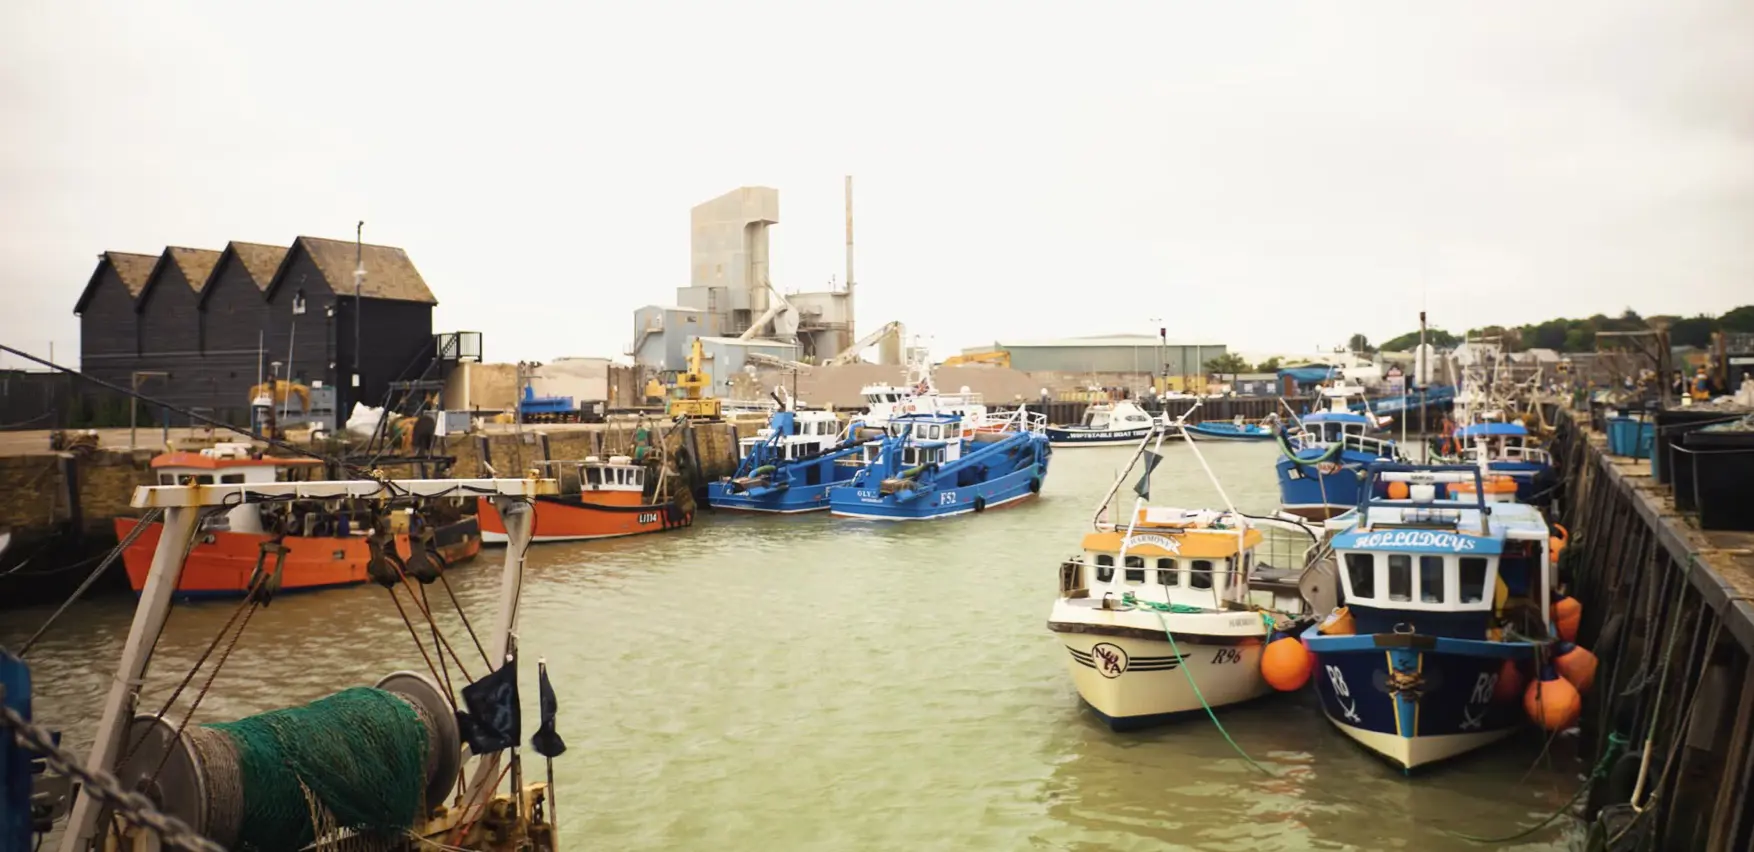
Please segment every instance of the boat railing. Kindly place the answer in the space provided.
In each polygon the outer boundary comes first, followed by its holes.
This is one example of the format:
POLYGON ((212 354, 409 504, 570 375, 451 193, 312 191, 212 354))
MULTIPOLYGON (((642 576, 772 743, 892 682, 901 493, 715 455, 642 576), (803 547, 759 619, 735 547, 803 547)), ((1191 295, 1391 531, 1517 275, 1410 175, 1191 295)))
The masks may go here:
MULTIPOLYGON (((1488 462, 1499 461, 1551 465, 1551 455, 1546 449, 1517 445, 1510 445, 1498 449, 1486 448, 1488 462)), ((1462 458, 1466 463, 1478 464, 1482 448, 1476 445, 1470 445, 1463 449, 1462 458)))
POLYGON ((963 419, 963 437, 967 438, 976 432, 1016 432, 1045 433, 1047 423, 1045 414, 1032 411, 1024 407, 1010 411, 989 412, 963 419))
MULTIPOLYGON (((1371 454, 1384 458, 1397 458, 1394 442, 1386 440, 1352 433, 1344 433, 1339 441, 1345 449, 1371 454)), ((1327 447, 1332 445, 1332 439, 1307 428, 1295 433, 1292 437, 1297 446, 1305 448, 1327 447)))

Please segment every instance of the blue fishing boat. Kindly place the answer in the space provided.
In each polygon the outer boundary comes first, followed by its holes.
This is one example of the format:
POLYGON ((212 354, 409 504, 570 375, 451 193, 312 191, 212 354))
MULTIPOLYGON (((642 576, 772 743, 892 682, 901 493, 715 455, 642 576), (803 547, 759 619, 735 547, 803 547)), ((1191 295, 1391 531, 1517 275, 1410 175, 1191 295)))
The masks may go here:
POLYGON ((1324 520, 1358 506, 1361 499, 1368 466, 1379 461, 1397 461, 1401 458, 1393 441, 1372 436, 1377 418, 1352 412, 1346 402, 1349 391, 1343 387, 1324 391, 1330 407, 1302 417, 1298 430, 1276 434, 1281 452, 1276 464, 1282 511, 1313 520, 1324 520))
POLYGON ((1184 425, 1183 430, 1201 439, 1243 441, 1267 441, 1274 440, 1276 433, 1272 427, 1264 423, 1247 423, 1239 417, 1234 421, 1211 421, 1184 425))
POLYGON ((1461 463, 1478 466, 1483 456, 1490 473, 1510 476, 1516 484, 1516 499, 1521 502, 1545 502, 1545 494, 1558 479, 1548 451, 1533 445, 1533 437, 1524 425, 1513 422, 1482 422, 1464 426, 1456 430, 1454 438, 1460 449, 1461 463))
POLYGON ((1021 410, 993 415, 969 415, 947 412, 903 414, 890 418, 884 437, 864 445, 865 462, 849 482, 830 490, 830 504, 833 515, 878 520, 924 520, 981 511, 1031 497, 1040 492, 1052 450, 1044 432, 1044 416, 1021 410))
POLYGON ((835 414, 828 411, 779 411, 771 416, 767 427, 740 442, 741 458, 734 474, 707 485, 707 501, 713 508, 774 513, 797 513, 829 509, 829 489, 851 480, 863 462, 857 422, 843 431, 835 414))
POLYGON ((1469 752, 1512 734, 1524 720, 1518 663, 1534 658, 1537 644, 1525 638, 1550 636, 1549 528, 1537 508, 1521 503, 1487 503, 1479 467, 1378 464, 1369 467, 1368 498, 1358 507, 1327 522, 1338 563, 1340 603, 1335 617, 1302 633, 1316 663, 1315 684, 1324 713, 1336 727, 1372 751, 1407 770, 1469 752), (1451 500, 1443 495, 1454 483, 1472 484, 1472 500, 1451 500))

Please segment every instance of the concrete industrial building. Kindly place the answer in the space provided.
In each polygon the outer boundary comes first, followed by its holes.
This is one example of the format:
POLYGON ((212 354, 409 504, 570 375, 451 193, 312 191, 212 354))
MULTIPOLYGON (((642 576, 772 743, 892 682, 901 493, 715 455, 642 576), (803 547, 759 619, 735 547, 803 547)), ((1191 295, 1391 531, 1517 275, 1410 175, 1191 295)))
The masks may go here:
POLYGON ((783 294, 770 282, 768 228, 779 221, 778 190, 765 187, 743 187, 694 207, 691 212, 691 280, 689 286, 678 288, 675 305, 648 305, 635 311, 634 340, 627 352, 640 367, 652 372, 685 369, 694 338, 706 338, 707 370, 721 387, 733 371, 743 370, 743 353, 754 351, 785 360, 825 359, 845 351, 854 341, 851 217, 851 179, 847 178, 847 279, 840 288, 821 292, 783 294), (721 357, 736 364, 716 364, 721 357))
POLYGON ((1166 375, 1172 377, 1203 376, 1207 362, 1227 353, 1227 346, 1219 343, 1166 341, 1155 336, 1121 334, 1028 341, 996 341, 993 345, 963 349, 963 355, 970 356, 1001 351, 1008 353, 1010 368, 1025 372, 1112 375, 1166 375))

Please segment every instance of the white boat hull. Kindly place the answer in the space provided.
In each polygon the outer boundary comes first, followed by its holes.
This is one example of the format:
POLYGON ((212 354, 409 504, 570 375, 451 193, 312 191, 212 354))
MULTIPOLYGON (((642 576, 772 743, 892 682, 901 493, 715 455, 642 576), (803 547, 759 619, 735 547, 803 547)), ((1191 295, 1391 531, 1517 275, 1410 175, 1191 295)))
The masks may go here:
POLYGON ((1223 637, 1197 637, 1177 632, 1177 642, 1182 655, 1179 662, 1168 640, 1085 632, 1061 632, 1072 625, 1049 623, 1066 650, 1068 670, 1082 699, 1115 730, 1128 730, 1161 723, 1176 715, 1248 701, 1272 691, 1260 672, 1261 641, 1223 637), (1200 687, 1197 695, 1190 679, 1200 687))

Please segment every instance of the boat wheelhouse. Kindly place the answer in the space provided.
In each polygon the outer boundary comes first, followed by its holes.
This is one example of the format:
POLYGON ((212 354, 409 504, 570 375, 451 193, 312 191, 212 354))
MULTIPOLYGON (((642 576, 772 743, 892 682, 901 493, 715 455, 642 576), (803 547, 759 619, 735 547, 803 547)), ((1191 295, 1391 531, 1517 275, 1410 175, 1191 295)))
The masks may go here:
POLYGON ((1400 456, 1393 441, 1371 436, 1374 425, 1372 418, 1342 409, 1311 413, 1302 418, 1299 429, 1280 441, 1281 454, 1275 465, 1282 510, 1311 520, 1323 520, 1357 506, 1362 495, 1365 468, 1372 463, 1399 460, 1400 456))
POLYGON ((829 489, 849 481, 861 466, 863 455, 859 439, 851 436, 857 431, 858 423, 843 430, 836 415, 828 411, 777 411, 755 436, 740 440, 740 463, 732 476, 707 484, 708 503, 715 508, 778 513, 795 513, 829 509, 829 489))
POLYGON ((1051 450, 1043 430, 1042 416, 1023 410, 996 415, 973 416, 945 412, 904 414, 889 419, 883 437, 862 445, 863 464, 850 481, 830 490, 830 508, 835 515, 876 520, 922 520, 982 511, 1038 494, 1046 474, 1051 450))
POLYGON ((1113 403, 1103 402, 1094 403, 1087 408, 1077 426, 1048 426, 1045 433, 1053 446, 1099 446, 1136 443, 1152 433, 1159 421, 1131 400, 1122 400, 1113 403))
POLYGON ((1319 666, 1314 678, 1324 713, 1336 727, 1372 751, 1406 770, 1453 757, 1511 735, 1523 721, 1521 689, 1498 686, 1535 653, 1534 637, 1549 636, 1552 587, 1548 526, 1536 507, 1517 503, 1486 504, 1482 474, 1477 467, 1377 464, 1369 469, 1371 492, 1390 496, 1368 498, 1360 507, 1327 522, 1338 563, 1340 599, 1348 618, 1306 630, 1303 637, 1319 666), (1444 487, 1464 482, 1473 484, 1467 500, 1446 499, 1444 487))
MULTIPOLYGON (((667 495, 664 482, 652 480, 653 468, 628 456, 609 456, 607 460, 592 455, 582 460, 553 460, 538 463, 557 481, 558 493, 536 499, 531 542, 575 541, 608 538, 679 529, 692 525, 693 508, 667 495)), ((504 522, 490 501, 480 500, 479 512, 483 543, 504 545, 508 539, 504 522)))
MULTIPOLYGON (((223 512, 203 517, 179 578, 176 593, 179 598, 244 596, 257 570, 278 571, 281 591, 302 591, 366 583, 370 550, 367 533, 376 520, 339 501, 241 502, 223 512)), ((150 463, 158 486, 203 485, 263 485, 320 479, 325 464, 320 459, 264 456, 246 444, 227 442, 196 451, 169 452, 155 457, 150 463)), ((461 512, 465 498, 433 501, 427 514, 388 517, 387 539, 408 562, 430 562, 437 570, 469 560, 478 553, 483 540, 475 517, 461 512)), ((138 518, 118 518, 113 522, 118 539, 129 544, 121 554, 132 591, 141 593, 164 525, 158 521, 144 524, 138 518)))
POLYGON ((1524 425, 1514 422, 1481 422, 1463 426, 1456 431, 1455 437, 1460 449, 1460 459, 1463 464, 1478 465, 1484 459, 1491 473, 1511 477, 1516 483, 1516 499, 1523 502, 1539 502, 1556 476, 1549 452, 1535 445, 1535 439, 1524 425))

